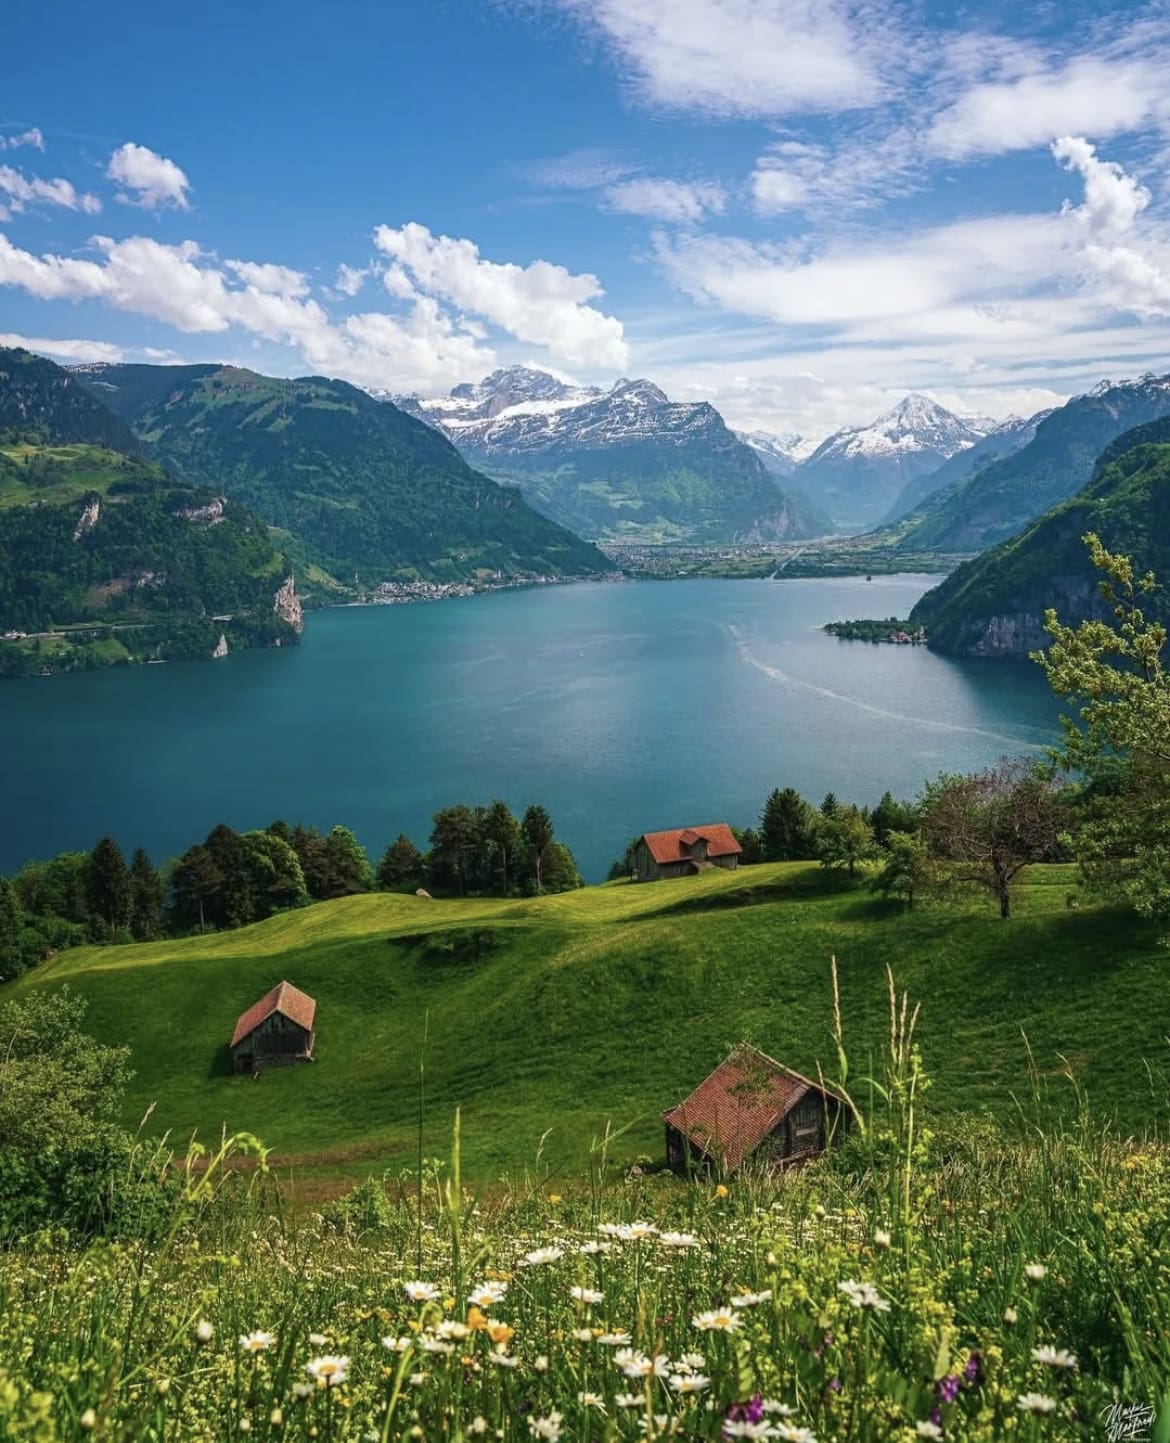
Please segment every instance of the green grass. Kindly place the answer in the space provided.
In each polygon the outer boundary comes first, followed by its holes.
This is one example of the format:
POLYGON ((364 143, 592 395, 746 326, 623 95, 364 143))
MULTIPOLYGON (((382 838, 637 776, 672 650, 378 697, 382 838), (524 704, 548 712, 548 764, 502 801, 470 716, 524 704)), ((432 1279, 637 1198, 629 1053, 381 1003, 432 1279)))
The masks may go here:
POLYGON ((14 463, 12 468, 0 466, 0 508, 38 504, 65 504, 95 492, 105 495, 112 486, 143 469, 141 463, 97 446, 81 444, 49 446, 23 445, 0 447, 0 458, 14 463))
POLYGON ((935 1111, 1012 1115, 1027 1074, 1026 1034, 1040 1071, 1058 1079, 1066 1060, 1095 1108, 1137 1131, 1148 1115, 1147 1062, 1161 1070, 1166 1051, 1164 1014, 1150 1003, 1164 988, 1166 956, 1147 929, 1116 909, 1068 906, 1073 868, 1034 868, 1019 893, 1016 916, 1005 924, 983 900, 906 913, 807 864, 783 864, 643 886, 617 884, 543 899, 440 901, 377 894, 322 904, 236 932, 146 945, 70 951, 41 966, 14 990, 68 983, 89 1000, 91 1030, 133 1050, 128 1122, 155 1105, 150 1127, 172 1129, 177 1139, 243 1127, 323 1178, 404 1166, 414 1154, 424 1033, 429 1151, 439 1150, 455 1106, 463 1105, 468 1171, 485 1178, 531 1161, 546 1131, 545 1156, 575 1172, 605 1124, 633 1124, 618 1151, 660 1154, 659 1113, 696 1084, 736 1040, 746 1037, 801 1071, 834 1070, 829 959, 838 959, 846 1033, 856 1076, 883 1045, 886 1028, 886 966, 923 1008, 923 1048, 935 1111), (225 1049, 237 1014, 283 977, 318 999, 317 1062, 251 1080, 230 1076, 225 1049), (489 931, 493 945, 476 961, 457 950, 461 935, 489 931))

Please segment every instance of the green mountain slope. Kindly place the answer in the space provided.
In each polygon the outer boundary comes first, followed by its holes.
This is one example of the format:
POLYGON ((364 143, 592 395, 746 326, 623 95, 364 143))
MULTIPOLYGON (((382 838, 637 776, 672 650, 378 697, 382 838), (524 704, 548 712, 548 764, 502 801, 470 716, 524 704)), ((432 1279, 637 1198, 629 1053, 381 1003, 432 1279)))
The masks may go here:
POLYGON ((344 382, 315 377, 281 381, 229 366, 102 366, 83 367, 84 382, 124 418, 153 451, 189 483, 210 485, 263 514, 268 521, 299 536, 319 562, 344 581, 459 580, 498 572, 507 577, 601 573, 610 565, 595 548, 534 512, 519 494, 475 472, 439 433, 344 382))
POLYGON ((1138 381, 1101 386, 1087 395, 1074 398, 1040 422, 1031 443, 928 498, 918 521, 905 534, 900 544, 905 551, 980 551, 1007 539, 1053 506, 1074 494, 1090 479, 1096 461, 1106 447, 1121 434, 1170 413, 1170 379, 1147 376, 1138 381))
POLYGON ((0 676, 144 658, 210 654, 222 634, 231 646, 295 640, 299 618, 283 619, 275 610, 277 594, 289 571, 284 555, 274 548, 266 525, 249 510, 211 491, 178 486, 160 466, 143 458, 138 440, 66 371, 23 351, 2 351, 0 365, 0 633, 23 633, 0 641, 0 676))
MULTIPOLYGON (((1098 594, 1097 580, 1081 538, 1087 531, 1097 531, 1108 548, 1130 555, 1140 570, 1153 569, 1165 584, 1170 578, 1170 421, 1170 417, 1124 434, 1103 455, 1092 481, 1076 496, 1051 510, 1019 535, 960 567, 916 604, 911 619, 928 627, 931 645, 946 651, 988 656, 1022 657, 1048 643, 1042 627, 1045 610, 1053 606, 1064 623, 1108 614, 1098 594)), ((1155 607, 1165 610, 1166 593, 1154 599, 1155 607)))
POLYGON ((462 1105, 465 1166, 481 1178, 531 1162, 547 1129, 544 1158, 579 1170, 607 1122, 635 1125, 613 1148, 614 1155, 662 1154, 661 1112, 697 1083, 733 1043, 746 1036, 801 1071, 834 1068, 828 958, 837 954, 847 1037, 858 1076, 886 1036, 886 964, 924 1008, 919 1034, 933 1082, 931 1108, 1014 1116, 1014 1093, 1027 1069, 1026 1034, 1041 1072, 1057 1076, 1067 1056, 1094 1106, 1136 1126, 1145 1116, 1149 1098, 1141 1061, 1165 1056, 1164 1021, 1148 997, 1164 983, 1165 958, 1150 932, 1115 910, 1066 907, 1073 868, 1033 868, 1009 925, 982 901, 907 914, 837 882, 812 864, 774 864, 641 886, 620 884, 538 899, 433 901, 408 896, 370 895, 324 903, 235 932, 161 943, 66 952, 0 991, 0 997, 67 983, 90 1000, 90 1025, 105 1040, 130 1046, 135 1074, 126 1116, 135 1123, 153 1102, 152 1128, 218 1139, 221 1124, 251 1129, 282 1154, 329 1174, 399 1169, 415 1156, 420 1056, 425 1045, 428 1156, 443 1153, 454 1108, 462 1105), (226 1050, 237 1015, 283 977, 317 998, 317 1062, 252 1080, 231 1076, 226 1050))

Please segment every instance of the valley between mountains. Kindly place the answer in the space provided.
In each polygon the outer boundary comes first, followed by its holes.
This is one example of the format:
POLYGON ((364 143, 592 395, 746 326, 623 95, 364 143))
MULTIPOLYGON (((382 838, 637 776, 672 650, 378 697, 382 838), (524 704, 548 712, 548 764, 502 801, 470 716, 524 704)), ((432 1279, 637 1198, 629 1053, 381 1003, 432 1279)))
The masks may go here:
POLYGON ((632 574, 767 575, 958 569, 913 614, 936 649, 1017 659, 1043 643, 1044 607, 1056 598, 1073 621, 1100 610, 1083 547, 1049 544, 1091 520, 1108 545, 1131 551, 1143 566, 1160 562, 1170 378, 1154 375, 1106 385, 1031 417, 958 416, 925 395, 911 394, 868 424, 844 428, 818 442, 793 432, 734 432, 709 402, 674 400, 645 378, 584 387, 523 365, 496 371, 441 398, 393 395, 322 377, 273 378, 234 366, 91 363, 66 369, 23 350, 0 352, 0 676, 18 676, 126 662, 224 654, 240 647, 296 643, 306 609, 343 601, 429 599, 512 585, 632 574), (1140 444, 1141 462, 1122 462, 1140 444))

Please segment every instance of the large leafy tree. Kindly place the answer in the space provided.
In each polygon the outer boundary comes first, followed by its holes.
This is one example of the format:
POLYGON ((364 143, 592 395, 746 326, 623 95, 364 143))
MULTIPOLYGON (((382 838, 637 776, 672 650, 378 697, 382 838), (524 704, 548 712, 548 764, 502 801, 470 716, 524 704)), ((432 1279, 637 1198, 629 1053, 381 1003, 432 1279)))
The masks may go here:
POLYGON ((1060 760, 1086 778, 1087 817, 1074 836, 1074 850, 1090 883, 1131 903, 1138 913, 1170 932, 1170 678, 1165 667, 1166 626, 1146 615, 1146 603, 1159 600, 1154 575, 1136 576, 1130 559, 1108 552, 1093 532, 1084 538, 1101 579, 1100 591, 1114 621, 1088 619, 1073 627, 1062 625, 1053 610, 1047 613, 1046 628, 1053 640, 1049 652, 1038 657, 1055 692, 1076 704, 1078 716, 1063 718, 1065 738, 1060 760))
POLYGON ((880 853, 883 865, 870 881, 871 889, 888 897, 894 896, 904 898, 907 910, 912 910, 916 900, 934 881, 934 869, 925 840, 916 832, 891 831, 887 833, 884 845, 880 853))
POLYGON ((55 1219, 86 1228, 98 1226, 108 1214, 119 1174, 124 1173, 129 1140, 116 1123, 128 1077, 129 1049, 107 1047, 83 1031, 86 1003, 63 989, 57 992, 37 991, 0 1009, 0 1173, 0 1235, 55 1219))
POLYGON ((924 790, 922 832, 933 858, 952 864, 954 879, 986 889, 998 901, 1001 918, 1009 918, 1014 882, 1027 865, 1051 859, 1069 819, 1067 807, 1057 786, 1029 759, 1006 759, 994 767, 970 776, 943 775, 924 790))
POLYGON ((817 830, 817 853, 823 866, 832 869, 846 870, 850 877, 854 877, 857 866, 862 865, 874 856, 876 848, 873 831, 867 819, 856 806, 837 802, 831 812, 823 815, 817 830))

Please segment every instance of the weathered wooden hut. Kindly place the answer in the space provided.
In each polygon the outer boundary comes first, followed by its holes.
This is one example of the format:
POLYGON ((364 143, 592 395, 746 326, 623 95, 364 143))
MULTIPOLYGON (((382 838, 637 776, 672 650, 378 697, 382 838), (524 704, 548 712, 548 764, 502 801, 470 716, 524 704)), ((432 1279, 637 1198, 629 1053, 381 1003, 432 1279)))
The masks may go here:
POLYGON ((828 1137, 848 1119, 841 1099, 828 1089, 778 1062, 746 1042, 735 1049, 684 1101, 663 1114, 668 1165, 683 1175, 697 1171, 733 1172, 745 1164, 776 1168, 793 1165, 824 1152, 828 1137))
POLYGON ((643 834, 636 843, 634 855, 636 880, 644 881, 692 875, 713 866, 735 870, 742 850, 728 824, 719 823, 643 834))
POLYGON ((315 1039, 315 1000, 288 982, 282 981, 238 1017, 230 1045, 236 1072, 256 1072, 268 1067, 311 1060, 315 1039))

